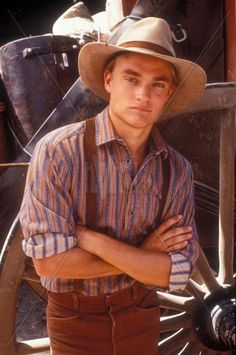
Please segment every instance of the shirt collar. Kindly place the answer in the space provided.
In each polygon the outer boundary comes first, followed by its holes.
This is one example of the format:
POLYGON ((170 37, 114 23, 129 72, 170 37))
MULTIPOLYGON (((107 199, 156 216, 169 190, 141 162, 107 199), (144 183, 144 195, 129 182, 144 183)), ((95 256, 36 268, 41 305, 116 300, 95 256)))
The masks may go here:
MULTIPOLYGON (((112 141, 119 140, 119 138, 114 130, 114 128, 111 121, 109 117, 108 108, 107 106, 103 111, 96 116, 96 144, 97 146, 105 144, 112 141)), ((150 148, 150 152, 155 153, 155 155, 160 154, 161 154, 164 159, 166 159, 168 152, 166 144, 164 140, 158 131, 157 127, 154 125, 151 131, 150 148)))
POLYGON ((118 137, 114 130, 112 123, 109 117, 108 108, 106 106, 105 110, 100 113, 96 116, 96 144, 97 146, 108 143, 108 142, 113 141, 118 139, 118 137))
POLYGON ((162 155, 163 159, 166 159, 168 155, 168 151, 166 142, 165 141, 159 132, 156 126, 157 125, 154 125, 151 131, 150 148, 150 152, 154 152, 157 154, 155 155, 160 154, 162 155))

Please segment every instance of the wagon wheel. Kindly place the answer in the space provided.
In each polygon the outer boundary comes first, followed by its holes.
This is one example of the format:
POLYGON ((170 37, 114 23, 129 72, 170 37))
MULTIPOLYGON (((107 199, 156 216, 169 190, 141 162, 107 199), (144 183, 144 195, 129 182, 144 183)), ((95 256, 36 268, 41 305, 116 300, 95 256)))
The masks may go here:
POLYGON ((235 344, 235 294, 233 274, 228 275, 228 269, 226 271, 228 277, 229 275, 232 283, 226 285, 219 282, 209 264, 201 248, 200 254, 195 275, 198 281, 193 278, 189 281, 187 288, 188 295, 182 296, 169 294, 158 292, 161 302, 162 307, 174 311, 174 315, 170 315, 161 317, 161 340, 159 344, 160 355, 172 354, 184 354, 188 355, 207 354, 232 354, 235 344))
MULTIPOLYGON (((18 218, 17 217, 11 228, 0 255, 0 264, 1 268, 0 279, 0 307, 1 321, 4 326, 1 326, 0 339, 0 354, 8 355, 25 354, 31 354, 40 352, 49 349, 49 340, 47 339, 34 340, 26 342, 16 342, 16 311, 17 301, 22 281, 27 282, 34 292, 42 299, 46 302, 47 296, 45 289, 40 284, 39 278, 34 269, 31 259, 26 257, 22 249, 21 245, 23 238, 19 224, 18 218)), ((27 309, 29 313, 34 311, 36 304, 27 309)))

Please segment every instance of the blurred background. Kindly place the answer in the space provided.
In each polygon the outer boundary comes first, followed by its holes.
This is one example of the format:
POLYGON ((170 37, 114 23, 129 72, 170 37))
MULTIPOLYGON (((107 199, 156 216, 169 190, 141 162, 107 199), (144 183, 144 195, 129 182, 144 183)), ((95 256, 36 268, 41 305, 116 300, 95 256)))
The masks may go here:
MULTIPOLYGON (((64 0, 27 0, 14 2, 16 0, 2 0, 0 6, 0 46, 13 40, 25 37, 39 35, 52 32, 52 27, 57 18, 70 7, 80 1, 64 0)), ((105 10, 105 0, 84 0, 83 2, 90 11, 92 15, 98 12, 105 10)))

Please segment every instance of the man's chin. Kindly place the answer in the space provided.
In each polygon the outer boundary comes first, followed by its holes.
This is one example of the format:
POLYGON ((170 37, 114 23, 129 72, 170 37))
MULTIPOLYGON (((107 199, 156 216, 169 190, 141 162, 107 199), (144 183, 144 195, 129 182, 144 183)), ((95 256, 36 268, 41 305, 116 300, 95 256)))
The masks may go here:
POLYGON ((151 117, 150 118, 150 114, 142 113, 143 112, 131 116, 130 123, 131 121, 133 125, 137 127, 144 128, 154 124, 156 121, 157 120, 151 117))

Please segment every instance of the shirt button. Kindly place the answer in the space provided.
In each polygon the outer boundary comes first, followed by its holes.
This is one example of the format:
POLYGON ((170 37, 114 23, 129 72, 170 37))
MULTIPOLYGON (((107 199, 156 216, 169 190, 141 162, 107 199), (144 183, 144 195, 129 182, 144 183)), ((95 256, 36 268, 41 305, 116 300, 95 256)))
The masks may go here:
POLYGON ((133 211, 135 210, 131 209, 129 211, 130 216, 133 216, 135 212, 133 211))
POLYGON ((129 159, 126 159, 126 163, 127 165, 131 165, 132 162, 131 159, 127 158, 129 159))

